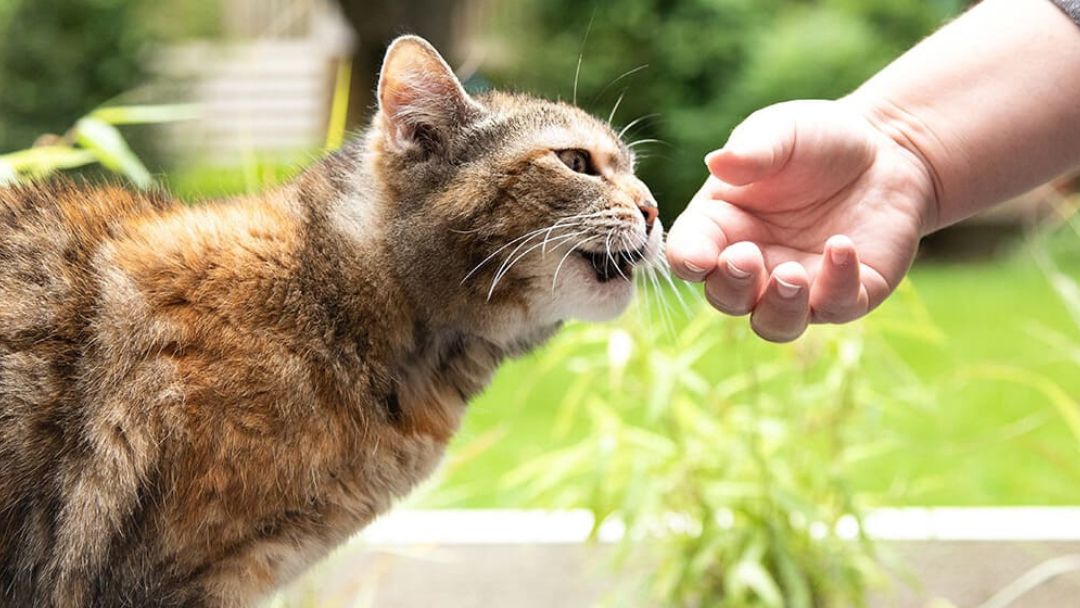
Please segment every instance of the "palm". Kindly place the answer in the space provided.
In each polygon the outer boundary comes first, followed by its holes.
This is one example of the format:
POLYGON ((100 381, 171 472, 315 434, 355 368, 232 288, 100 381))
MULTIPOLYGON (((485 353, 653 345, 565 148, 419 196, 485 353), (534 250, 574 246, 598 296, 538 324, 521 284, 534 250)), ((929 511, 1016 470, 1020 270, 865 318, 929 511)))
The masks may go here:
POLYGON ((876 291, 886 286, 873 284, 881 280, 893 288, 906 270, 914 254, 921 226, 920 210, 929 194, 919 185, 923 179, 917 168, 895 150, 878 150, 869 158, 849 157, 844 165, 838 165, 825 148, 816 148, 806 157, 793 156, 787 167, 775 176, 743 188, 732 187, 712 177, 707 180, 695 199, 705 198, 701 211, 722 227, 729 242, 752 241, 761 247, 769 269, 785 261, 799 261, 813 277, 820 264, 825 241, 832 235, 842 234, 851 238, 860 254, 868 290, 876 291))
POLYGON ((711 240, 719 252, 736 242, 751 242, 760 249, 767 272, 789 261, 804 267, 808 281, 813 284, 822 271, 826 239, 841 234, 851 239, 861 264, 857 275, 869 309, 881 302, 901 280, 914 254, 933 192, 932 182, 920 161, 861 117, 853 114, 837 102, 800 102, 772 107, 767 117, 751 118, 732 137, 759 146, 756 155, 723 155, 710 161, 713 173, 725 178, 709 177, 671 233, 677 260, 693 238, 711 240), (761 147, 761 142, 777 142, 771 150, 761 147))

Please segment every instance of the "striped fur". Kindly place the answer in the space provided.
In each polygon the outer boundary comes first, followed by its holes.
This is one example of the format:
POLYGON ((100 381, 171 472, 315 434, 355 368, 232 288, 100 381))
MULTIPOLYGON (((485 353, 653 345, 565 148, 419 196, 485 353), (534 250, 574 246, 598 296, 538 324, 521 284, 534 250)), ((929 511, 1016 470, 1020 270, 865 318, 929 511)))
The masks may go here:
POLYGON ((0 606, 249 606, 291 578, 384 511, 435 468, 471 397, 482 390, 501 361, 537 347, 568 317, 611 316, 625 305, 630 286, 594 284, 588 264, 574 257, 555 286, 551 256, 523 258, 491 289, 502 259, 466 274, 505 243, 567 215, 607 211, 605 231, 616 221, 624 239, 646 239, 635 201, 648 193, 632 176, 630 152, 605 125, 570 106, 497 93, 467 97, 430 47, 412 37, 395 45, 384 69, 383 108, 366 134, 279 189, 257 196, 186 206, 167 196, 58 181, 0 190, 0 574, 0 606), (606 173, 595 179, 570 174, 551 151, 558 146, 588 148, 606 173), (396 86, 414 86, 420 77, 445 85, 391 98, 396 86), (390 114, 388 104, 424 105, 425 112, 390 114))

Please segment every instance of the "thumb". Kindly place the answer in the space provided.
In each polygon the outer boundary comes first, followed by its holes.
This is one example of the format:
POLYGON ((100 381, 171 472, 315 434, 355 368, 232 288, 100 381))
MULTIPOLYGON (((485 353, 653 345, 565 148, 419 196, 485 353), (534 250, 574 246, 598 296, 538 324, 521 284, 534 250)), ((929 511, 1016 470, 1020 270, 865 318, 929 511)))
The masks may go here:
POLYGON ((753 113, 742 123, 735 128, 724 147, 707 155, 704 161, 713 176, 731 185, 744 186, 778 173, 788 161, 794 149, 796 139, 795 123, 790 113, 782 111, 780 106, 772 106, 753 113))

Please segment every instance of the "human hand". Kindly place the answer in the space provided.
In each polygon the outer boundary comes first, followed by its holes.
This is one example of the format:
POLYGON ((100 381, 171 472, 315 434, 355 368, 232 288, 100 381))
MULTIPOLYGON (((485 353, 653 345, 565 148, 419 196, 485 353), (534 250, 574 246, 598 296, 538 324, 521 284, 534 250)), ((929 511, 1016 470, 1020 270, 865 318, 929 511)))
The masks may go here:
POLYGON ((686 280, 704 281, 706 298, 718 311, 733 315, 751 314, 751 327, 763 339, 779 342, 791 341, 803 333, 809 323, 843 323, 857 319, 882 302, 899 283, 913 260, 920 236, 936 222, 936 199, 933 170, 913 146, 904 146, 902 134, 890 132, 853 101, 790 101, 757 111, 735 129, 725 147, 705 157, 711 175, 672 227, 668 241, 668 259, 675 273, 686 280))

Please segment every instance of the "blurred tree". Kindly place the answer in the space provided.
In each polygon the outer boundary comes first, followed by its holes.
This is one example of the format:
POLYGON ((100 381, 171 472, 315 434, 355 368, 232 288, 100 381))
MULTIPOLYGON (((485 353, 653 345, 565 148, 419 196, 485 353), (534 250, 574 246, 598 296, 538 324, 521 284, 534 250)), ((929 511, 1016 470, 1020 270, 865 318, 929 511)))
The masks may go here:
POLYGON ((194 35, 212 35, 217 22, 217 0, 1 0, 0 5, 0 96, 0 151, 28 147, 41 135, 66 129, 88 111, 134 87, 146 76, 143 60, 151 43, 160 44, 172 39, 194 35))
POLYGON ((489 75, 496 86, 524 89, 569 100, 574 97, 576 72, 577 103, 605 118, 624 93, 612 123, 620 127, 645 116, 625 133, 629 140, 660 139, 668 144, 644 144, 636 149, 644 159, 639 170, 655 192, 669 221, 678 213, 706 175, 701 156, 724 143, 730 130, 755 108, 787 99, 840 97, 967 4, 962 0, 683 0, 625 0, 615 3, 592 0, 521 0, 492 27, 489 36, 509 51, 510 57, 493 62, 489 75))
POLYGON ((87 111, 134 85, 143 75, 137 58, 147 40, 144 29, 138 26, 132 3, 118 0, 20 0, 10 11, 0 33, 0 137, 0 150, 27 147, 41 134, 66 128, 87 111))

